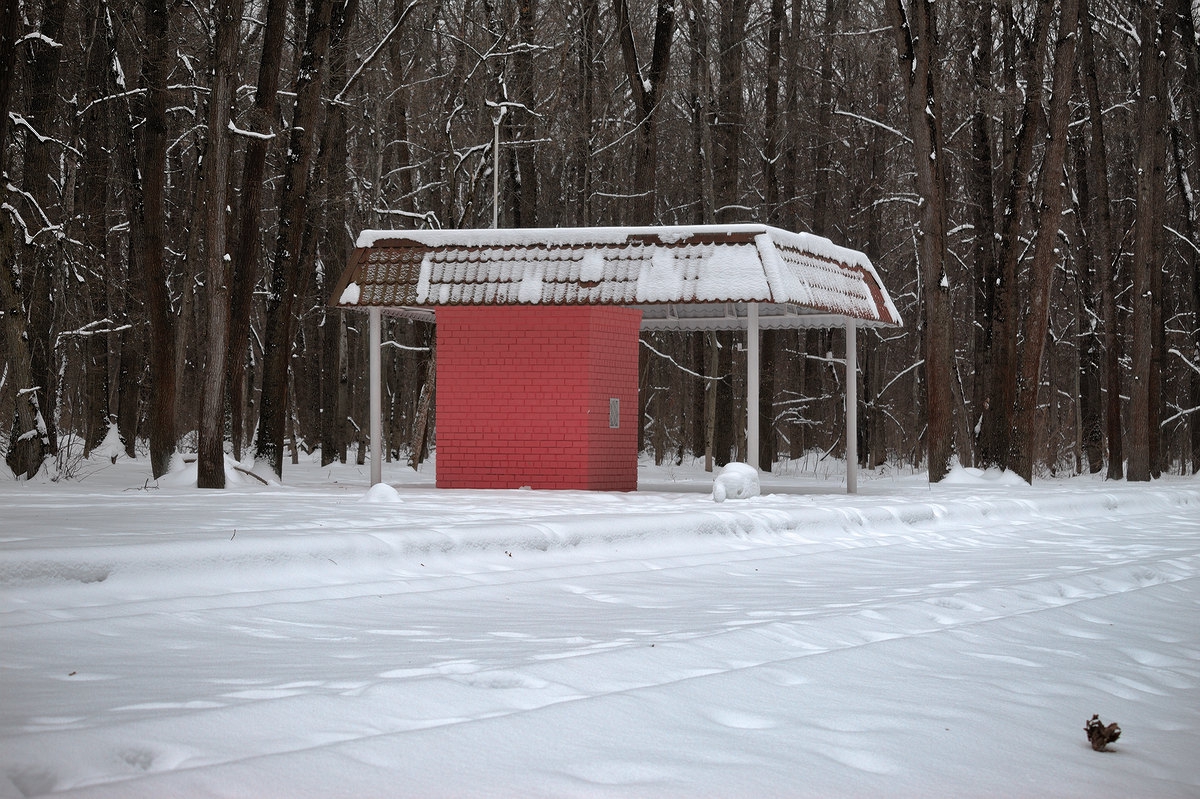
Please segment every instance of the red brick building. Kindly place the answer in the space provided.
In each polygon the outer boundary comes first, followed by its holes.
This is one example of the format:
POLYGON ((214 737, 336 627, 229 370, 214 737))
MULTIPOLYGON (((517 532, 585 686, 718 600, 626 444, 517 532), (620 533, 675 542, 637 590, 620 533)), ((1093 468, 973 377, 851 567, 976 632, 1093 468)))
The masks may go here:
MULTIPOLYGON (((855 372, 853 339, 857 326, 899 326, 900 317, 865 255, 820 238, 752 224, 678 227, 423 231, 366 231, 330 299, 334 306, 369 310, 372 322, 372 483, 380 480, 379 319, 382 312, 433 321, 437 324, 436 415, 437 486, 452 488, 558 488, 632 490, 636 488, 638 330, 746 330, 749 370, 747 408, 757 408, 759 328, 845 327, 847 334, 848 490, 854 491, 855 372)), ((757 412, 746 420, 751 465, 757 453, 757 412)))
POLYGON ((638 334, 641 319, 639 311, 609 306, 545 307, 521 306, 447 307, 437 309, 437 486, 445 488, 576 488, 627 491, 637 488, 638 334))

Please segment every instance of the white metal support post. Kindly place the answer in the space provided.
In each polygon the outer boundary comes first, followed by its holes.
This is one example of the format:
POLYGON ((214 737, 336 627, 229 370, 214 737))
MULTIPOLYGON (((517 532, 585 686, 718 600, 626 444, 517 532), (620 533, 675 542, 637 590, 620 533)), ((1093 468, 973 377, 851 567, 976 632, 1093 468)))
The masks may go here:
POLYGON ((857 441, 857 384, 856 321, 850 318, 846 322, 846 400, 846 468, 847 494, 857 494, 857 470, 858 466, 857 441))
POLYGON ((369 406, 370 426, 371 486, 382 483, 382 406, 381 375, 381 310, 377 305, 369 308, 369 406))
POLYGON ((760 360, 759 309, 757 303, 750 301, 747 305, 747 444, 746 463, 758 470, 760 466, 759 459, 759 404, 760 382, 760 360))

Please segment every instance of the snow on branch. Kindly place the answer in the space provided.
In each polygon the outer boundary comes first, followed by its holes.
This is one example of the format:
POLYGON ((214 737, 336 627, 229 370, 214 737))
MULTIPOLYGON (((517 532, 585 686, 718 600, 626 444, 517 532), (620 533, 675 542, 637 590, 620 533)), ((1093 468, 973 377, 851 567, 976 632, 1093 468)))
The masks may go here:
POLYGON ((64 337, 87 337, 95 335, 102 335, 132 329, 133 325, 128 323, 114 327, 113 320, 106 318, 88 323, 72 331, 65 331, 58 334, 55 340, 55 349, 59 346, 64 337))
POLYGON ((381 343, 381 347, 390 347, 410 352, 431 352, 431 347, 421 347, 401 344, 394 341, 386 341, 381 343))
POLYGON ((402 11, 396 22, 380 41, 371 53, 361 63, 332 101, 334 104, 342 102, 344 97, 365 70, 372 64, 384 47, 400 29, 411 12, 419 5, 422 0, 414 0, 402 11))
POLYGON ((666 360, 680 370, 689 375, 705 381, 716 382, 720 382, 725 378, 718 376, 708 376, 698 373, 687 368, 680 364, 671 356, 661 352, 648 343, 645 339, 639 339, 641 344, 654 354, 666 360))
POLYGON ((921 367, 924 363, 924 359, 920 359, 894 376, 892 380, 882 387, 876 395, 877 398, 882 396, 886 391, 902 377, 909 372, 921 367))
POLYGON ((44 224, 42 228, 31 235, 25 221, 16 209, 6 203, 2 207, 10 211, 16 221, 24 231, 26 244, 32 244, 37 237, 43 233, 50 232, 60 239, 64 237, 63 226, 52 223, 36 199, 28 192, 8 183, 6 187, 8 191, 24 197, 27 202, 36 212, 44 224))
POLYGON ((17 41, 17 45, 29 41, 39 41, 49 47, 58 49, 64 46, 38 30, 27 34, 17 41))
POLYGON ((851 117, 878 127, 895 135, 908 143, 912 142, 911 138, 901 131, 882 122, 857 114, 839 109, 835 109, 833 114, 851 117))
POLYGON ((41 143, 52 141, 51 137, 40 134, 25 117, 15 112, 9 112, 9 119, 18 127, 23 127, 29 131, 41 143))
POLYGON ((1200 247, 1188 237, 1168 225, 1164 225, 1164 229, 1176 236, 1188 245, 1200 255, 1200 247))
POLYGON ((135 89, 96 98, 85 105, 76 112, 77 117, 84 115, 90 109, 94 106, 100 103, 121 99, 132 96, 146 93, 146 89, 135 89))
POLYGON ((17 209, 10 204, 6 203, 0 205, 0 211, 7 211, 12 217, 15 225, 21 229, 23 233, 26 245, 31 245, 33 242, 33 238, 29 233, 28 228, 23 218, 17 209))
POLYGON ((408 211, 400 209, 392 209, 380 207, 375 207, 374 212, 384 215, 397 216, 419 220, 433 228, 436 229, 441 227, 435 213, 431 211, 420 213, 408 211))
POLYGON ((1181 351, 1176 348, 1171 348, 1168 352, 1177 356, 1190 368, 1198 374, 1200 374, 1200 366, 1188 359, 1181 351))
POLYGON ((38 132, 30 122, 23 116, 14 112, 9 112, 9 117, 16 127, 25 127, 41 144, 50 143, 54 143, 82 158, 82 153, 76 148, 68 143, 50 136, 44 135, 38 132))
POLYGON ((228 123, 228 128, 233 134, 266 141, 272 140, 276 137, 276 133, 261 133, 249 130, 242 129, 237 126, 231 119, 228 123))

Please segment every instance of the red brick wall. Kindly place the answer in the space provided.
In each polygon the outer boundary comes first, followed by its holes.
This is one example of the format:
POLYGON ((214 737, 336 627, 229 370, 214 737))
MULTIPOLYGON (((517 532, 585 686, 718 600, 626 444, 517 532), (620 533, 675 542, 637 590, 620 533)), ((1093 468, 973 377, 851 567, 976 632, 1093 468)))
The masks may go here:
POLYGON ((508 488, 636 490, 638 311, 612 307, 497 306, 437 308, 436 461, 439 488, 508 488), (609 398, 620 400, 620 428, 609 428, 609 398))

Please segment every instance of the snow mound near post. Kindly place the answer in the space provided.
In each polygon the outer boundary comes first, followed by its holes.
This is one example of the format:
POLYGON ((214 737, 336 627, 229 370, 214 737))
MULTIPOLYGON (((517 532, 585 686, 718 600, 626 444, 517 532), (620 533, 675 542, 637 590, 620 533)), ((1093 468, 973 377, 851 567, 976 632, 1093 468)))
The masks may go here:
POLYGON ((745 499, 759 495, 761 491, 758 470, 748 464, 735 462, 727 464, 714 480, 713 497, 714 502, 723 502, 726 498, 739 499, 745 499))
POLYGON ((380 482, 371 486, 359 501, 366 503, 401 503, 403 502, 397 490, 389 484, 380 482))

